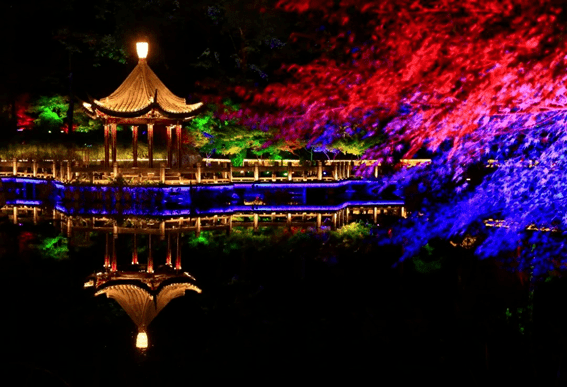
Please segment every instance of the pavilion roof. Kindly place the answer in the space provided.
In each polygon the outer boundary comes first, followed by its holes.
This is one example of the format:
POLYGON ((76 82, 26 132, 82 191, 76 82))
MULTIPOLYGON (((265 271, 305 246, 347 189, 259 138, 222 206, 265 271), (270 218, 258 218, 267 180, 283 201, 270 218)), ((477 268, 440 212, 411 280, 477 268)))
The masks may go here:
POLYGON ((150 323, 159 313, 172 299, 183 296, 187 290, 192 290, 199 293, 202 291, 196 286, 187 282, 176 282, 161 286, 156 292, 143 284, 124 281, 113 281, 104 285, 94 295, 106 294, 107 297, 115 299, 140 329, 145 330, 150 323))
POLYGON ((107 97, 98 100, 92 99, 92 106, 87 107, 92 113, 96 109, 109 116, 120 117, 138 117, 143 116, 155 110, 163 116, 170 118, 186 118, 195 115, 197 109, 203 106, 201 102, 193 104, 187 104, 185 99, 174 95, 163 83, 151 69, 148 65, 146 59, 140 59, 137 65, 121 85, 111 94, 107 97))

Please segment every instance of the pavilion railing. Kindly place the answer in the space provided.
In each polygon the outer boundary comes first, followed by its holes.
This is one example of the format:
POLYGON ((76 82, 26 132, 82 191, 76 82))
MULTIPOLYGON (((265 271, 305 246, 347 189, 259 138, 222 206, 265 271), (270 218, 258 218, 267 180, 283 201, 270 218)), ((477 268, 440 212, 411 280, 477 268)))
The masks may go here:
POLYGON ((198 235, 201 231, 220 230, 232 231, 232 227, 244 227, 256 230, 260 227, 311 227, 319 229, 324 226, 336 229, 357 220, 371 220, 376 224, 380 216, 393 216, 406 217, 404 205, 387 204, 378 206, 351 206, 335 211, 305 211, 297 212, 275 211, 263 213, 259 213, 252 210, 247 212, 242 211, 229 214, 174 217, 149 222, 147 218, 132 216, 119 223, 113 217, 99 216, 80 216, 68 215, 54 209, 48 209, 37 206, 21 205, 8 205, 0 206, 0 214, 8 217, 14 224, 25 223, 32 223, 36 224, 47 220, 59 223, 62 233, 71 236, 73 232, 109 232, 115 234, 150 234, 164 236, 171 234, 194 232, 198 235))
MULTIPOLYGON (((67 160, 60 161, 46 160, 41 161, 12 159, 0 161, 0 176, 32 177, 79 183, 106 184, 120 182, 130 184, 169 184, 173 185, 206 184, 223 184, 235 182, 310 182, 337 181, 356 178, 356 170, 362 165, 366 165, 370 168, 371 176, 378 178, 381 166, 376 160, 344 160, 308 161, 301 163, 297 160, 270 161, 266 160, 245 160, 243 166, 233 166, 230 160, 218 159, 204 159, 200 162, 181 168, 169 168, 163 163, 157 167, 131 167, 128 162, 116 163, 106 169, 102 164, 88 163, 83 161, 67 160)), ((402 165, 410 166, 429 161, 427 160, 403 160, 402 165)))

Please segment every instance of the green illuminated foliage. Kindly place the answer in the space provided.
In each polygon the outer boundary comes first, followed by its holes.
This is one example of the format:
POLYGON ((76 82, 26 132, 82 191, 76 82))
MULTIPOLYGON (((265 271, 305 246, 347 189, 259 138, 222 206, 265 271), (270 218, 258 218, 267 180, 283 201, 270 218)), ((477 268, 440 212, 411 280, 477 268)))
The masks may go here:
POLYGON ((55 95, 50 97, 44 96, 39 97, 32 105, 30 108, 30 112, 37 115, 37 119, 33 120, 36 127, 45 130, 61 130, 67 115, 68 103, 65 97, 59 95, 55 95))
MULTIPOLYGON (((51 96, 41 96, 34 101, 30 106, 28 112, 37 118, 33 121, 35 129, 45 132, 57 133, 63 130, 67 133, 67 113, 69 105, 68 97, 60 95, 55 95, 51 96)), ((92 130, 100 129, 102 125, 99 121, 95 121, 89 118, 84 112, 79 104, 75 104, 73 116, 74 118, 74 126, 73 130, 79 132, 88 132, 92 130)))
MULTIPOLYGON (((235 120, 226 120, 221 118, 216 105, 209 105, 204 113, 192 120, 188 129, 193 141, 194 146, 208 157, 223 156, 231 159, 234 165, 242 165, 243 160, 248 156, 248 152, 258 157, 266 155, 273 159, 281 159, 280 153, 283 151, 278 147, 283 145, 283 142, 274 144, 269 143, 271 133, 257 130, 252 130, 245 126, 237 124, 235 120)), ((239 109, 237 105, 224 104, 225 108, 233 112, 239 109)))
POLYGON ((61 260, 70 258, 69 257, 68 239, 64 237, 60 235, 54 237, 46 237, 43 241, 39 246, 39 249, 43 257, 51 259, 61 260))
POLYGON ((356 156, 361 156, 369 149, 376 145, 380 144, 383 140, 383 136, 373 136, 369 138, 363 139, 361 135, 354 135, 352 136, 345 136, 331 144, 330 148, 335 149, 339 151, 344 154, 348 154, 356 156))

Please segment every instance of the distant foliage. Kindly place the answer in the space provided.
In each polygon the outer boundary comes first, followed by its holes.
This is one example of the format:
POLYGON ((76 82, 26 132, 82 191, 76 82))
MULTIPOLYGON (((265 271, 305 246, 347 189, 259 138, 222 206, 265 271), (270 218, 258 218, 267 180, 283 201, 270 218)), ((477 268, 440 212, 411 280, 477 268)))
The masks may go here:
POLYGON ((38 247, 39 250, 42 256, 46 258, 60 260, 69 258, 68 240, 59 234, 58 236, 54 237, 45 237, 42 242, 38 247))
MULTIPOLYGON (((60 132, 68 133, 67 113, 69 106, 68 97, 60 95, 53 95, 51 96, 41 96, 32 101, 29 106, 27 112, 31 117, 36 117, 33 121, 33 128, 38 131, 55 133, 60 132)), ((73 131, 82 132, 86 132, 103 128, 101 122, 90 119, 84 112, 78 103, 75 105, 73 117, 74 121, 73 131)))
MULTIPOLYGON (((234 165, 241 165, 245 158, 252 155, 259 157, 266 156, 272 159, 281 159, 280 152, 288 150, 283 141, 279 142, 271 140, 271 134, 268 132, 253 130, 246 126, 238 124, 236 120, 223 117, 227 112, 219 113, 217 105, 209 105, 207 111, 192 120, 189 127, 189 133, 192 137, 192 142, 195 147, 208 157, 227 157, 231 159, 234 165)), ((233 105, 229 103, 224 103, 223 108, 228 109, 234 112, 238 110, 238 106, 233 105)))

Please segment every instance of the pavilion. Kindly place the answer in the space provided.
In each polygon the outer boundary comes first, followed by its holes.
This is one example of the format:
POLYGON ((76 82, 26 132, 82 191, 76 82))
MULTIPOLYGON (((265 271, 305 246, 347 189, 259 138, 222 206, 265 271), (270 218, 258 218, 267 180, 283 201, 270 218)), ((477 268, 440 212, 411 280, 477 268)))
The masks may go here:
POLYGON ((172 141, 174 127, 176 131, 177 167, 181 167, 181 155, 182 123, 191 119, 196 115, 203 103, 187 104, 185 99, 176 96, 165 86, 147 64, 148 42, 137 42, 137 51, 139 60, 137 65, 117 90, 105 98, 97 99, 90 99, 90 103, 84 102, 83 106, 90 118, 102 120, 104 124, 105 167, 110 167, 109 142, 112 149, 112 161, 113 165, 117 162, 116 139, 117 125, 132 125, 133 168, 138 166, 137 146, 139 125, 147 125, 149 167, 153 169, 153 139, 154 125, 165 125, 167 132, 167 164, 170 169, 173 165, 173 146, 172 141))

